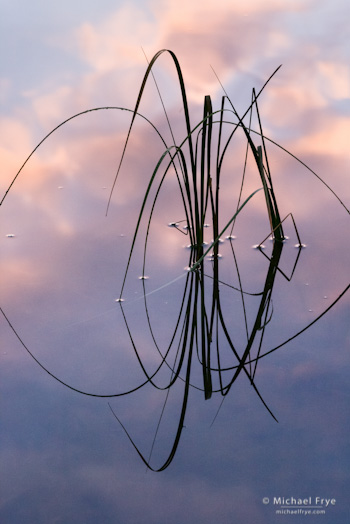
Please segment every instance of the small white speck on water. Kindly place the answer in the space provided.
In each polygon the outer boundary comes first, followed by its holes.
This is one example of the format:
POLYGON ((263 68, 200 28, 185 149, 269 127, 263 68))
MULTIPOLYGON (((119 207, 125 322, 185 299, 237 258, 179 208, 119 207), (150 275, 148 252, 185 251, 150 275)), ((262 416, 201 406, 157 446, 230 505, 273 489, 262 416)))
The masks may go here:
POLYGON ((305 286, 309 286, 309 283, 305 283, 305 286))
MULTIPOLYGON (((224 243, 224 239, 220 238, 217 240, 217 243, 221 244, 224 243)), ((214 243, 214 240, 212 240, 211 243, 214 243)))
POLYGON ((206 223, 203 225, 203 227, 208 228, 210 227, 210 224, 206 223))
POLYGON ((15 234, 11 233, 5 235, 7 236, 5 237, 10 238, 14 238, 15 236, 15 234))
POLYGON ((189 225, 186 225, 182 227, 184 228, 182 229, 187 230, 192 229, 189 225))
POLYGON ((308 309, 309 312, 313 312, 313 309, 308 309))
POLYGON ((299 249, 303 249, 306 248, 306 244, 300 243, 296 244, 295 243, 294 247, 299 249))
MULTIPOLYGON (((290 239, 289 238, 289 237, 285 235, 281 240, 283 241, 281 242, 285 242, 290 239)), ((269 238, 270 241, 274 241, 275 240, 275 236, 273 235, 272 234, 269 238)))
POLYGON ((58 186, 58 189, 61 189, 59 190, 63 189, 63 186, 58 186))
POLYGON ((324 295, 326 296, 323 296, 323 299, 328 299, 328 296, 324 295))
POLYGON ((215 255, 214 253, 213 253, 209 255, 208 260, 210 261, 214 261, 216 259, 221 259, 222 257, 222 255, 220 254, 215 255))
POLYGON ((120 297, 121 298, 117 298, 116 297, 115 302, 119 303, 124 302, 124 299, 120 297))
MULTIPOLYGON (((197 247, 196 245, 189 244, 185 246, 183 246, 187 249, 193 249, 197 247)), ((204 247, 208 245, 208 243, 207 242, 203 242, 202 245, 202 247, 204 247)))
POLYGON ((138 277, 140 281, 141 280, 145 280, 149 279, 149 276, 143 275, 142 275, 138 277))
POLYGON ((254 249, 265 249, 266 247, 265 245, 261 244, 258 245, 258 244, 254 245, 251 247, 254 249))
POLYGON ((169 224, 168 222, 168 227, 176 228, 179 227, 179 223, 177 222, 170 222, 169 224))
POLYGON ((232 240, 236 239, 236 236, 232 235, 229 235, 225 237, 227 240, 232 240))

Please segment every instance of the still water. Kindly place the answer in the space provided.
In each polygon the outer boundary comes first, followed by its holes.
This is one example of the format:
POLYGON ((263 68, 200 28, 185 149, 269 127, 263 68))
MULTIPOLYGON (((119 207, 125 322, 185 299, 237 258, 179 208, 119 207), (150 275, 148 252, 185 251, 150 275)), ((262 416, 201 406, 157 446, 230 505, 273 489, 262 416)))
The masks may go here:
MULTIPOLYGON (((134 245, 134 232, 152 172, 165 148, 151 126, 140 118, 136 121, 108 210, 107 205, 131 116, 128 112, 112 109, 85 114, 55 131, 30 159, 1 206, 1 320, 2 468, 3 522, 148 523, 279 522, 281 509, 326 509, 326 515, 309 515, 309 522, 345 522, 348 514, 349 412, 349 294, 349 185, 335 156, 310 155, 301 159, 333 187, 339 199, 307 168, 271 142, 266 143, 273 184, 286 239, 281 250, 264 326, 258 330, 248 361, 225 397, 221 397, 219 375, 213 372, 213 392, 210 399, 204 399, 202 358, 194 351, 186 411, 182 411, 190 346, 186 346, 184 363, 177 381, 167 390, 183 335, 180 315, 183 301, 195 284, 188 268, 192 251, 186 216, 175 171, 170 169, 162 186, 152 184, 134 245), (155 470, 166 462, 179 428, 182 434, 172 463, 160 474, 148 470, 125 433, 155 470), (157 371, 168 348, 167 364, 157 371), (248 379, 255 365, 254 388, 248 379), (125 283, 124 278, 131 248, 132 254, 125 283), (321 499, 336 500, 327 506, 321 499), (146 376, 153 376, 153 384, 147 383, 146 376)), ((263 190, 253 196, 218 243, 220 308, 233 346, 242 357, 256 318, 269 269, 274 246, 263 190)), ((223 230, 237 209, 245 155, 245 140, 241 131, 225 156, 220 187, 219 231, 223 230)), ((222 367, 238 366, 223 329, 214 330, 212 366, 218 368, 217 346, 222 367)), ((208 252, 201 277, 206 313, 210 315, 213 297, 213 263, 208 252)), ((252 158, 248 160, 242 200, 262 186, 252 158)), ((204 227, 204 252, 214 240, 212 217, 208 211, 208 227, 204 227)), ((183 114, 171 113, 176 137, 184 137, 183 114)), ((153 114, 158 127, 170 141, 163 113, 153 114)), ((190 321, 201 321, 204 305, 190 321)), ((225 385, 236 371, 223 372, 225 385)), ((197 331, 199 348, 204 331, 197 331)), ((219 125, 214 125, 216 142, 219 125)), ((260 146, 259 135, 252 138, 260 146)))

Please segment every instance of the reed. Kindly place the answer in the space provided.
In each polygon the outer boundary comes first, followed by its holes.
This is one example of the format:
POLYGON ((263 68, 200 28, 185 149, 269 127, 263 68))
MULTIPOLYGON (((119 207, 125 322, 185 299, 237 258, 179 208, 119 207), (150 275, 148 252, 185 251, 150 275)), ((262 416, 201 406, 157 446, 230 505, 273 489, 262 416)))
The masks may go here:
MULTIPOLYGON (((286 219, 290 217, 300 246, 301 241, 293 214, 281 219, 277 196, 274 191, 267 150, 267 142, 272 142, 301 163, 324 184, 323 180, 299 159, 264 135, 258 104, 260 96, 279 68, 275 70, 257 94, 253 88, 251 103, 243 115, 239 115, 225 90, 219 109, 214 109, 210 95, 204 97, 202 120, 195 125, 191 124, 185 84, 179 62, 173 51, 161 50, 149 62, 133 110, 111 106, 88 109, 65 120, 48 133, 27 158, 15 176, 1 201, 1 205, 26 165, 45 140, 66 123, 87 113, 105 110, 129 111, 132 117, 107 203, 106 214, 109 210, 136 118, 141 118, 152 127, 163 145, 163 151, 149 177, 138 215, 120 291, 119 305, 130 340, 130 344, 144 375, 144 381, 132 390, 105 395, 81 390, 63 381, 44 366, 27 346, 1 307, 0 311, 24 348, 45 372, 65 386, 76 392, 94 397, 113 398, 130 394, 148 384, 167 392, 178 380, 183 382, 181 409, 176 431, 166 460, 158 468, 151 465, 154 446, 162 416, 159 420, 150 453, 147 458, 142 454, 113 408, 109 405, 141 459, 152 471, 162 471, 170 465, 176 454, 184 425, 191 388, 201 389, 205 400, 209 400, 213 395, 227 396, 239 375, 243 373, 270 415, 277 420, 265 401, 255 382, 258 366, 261 359, 289 342, 311 326, 336 304, 349 288, 349 285, 327 309, 305 328, 278 346, 263 353, 262 346, 265 331, 273 315, 271 299, 277 273, 282 274, 287 280, 291 279, 300 256, 299 249, 291 275, 286 275, 279 266, 285 239, 283 227, 286 219), (129 274, 137 240, 141 234, 141 225, 147 224, 143 245, 143 276, 147 259, 149 234, 159 196, 171 168, 175 173, 182 208, 178 211, 185 217, 191 247, 188 262, 189 272, 180 274, 175 280, 185 279, 183 298, 179 305, 177 319, 168 346, 164 348, 158 345, 149 315, 148 296, 158 290, 148 291, 143 279, 143 298, 149 329, 160 360, 156 370, 149 374, 143 361, 142 350, 136 345, 123 303, 125 285, 129 274), (255 321, 249 326, 245 309, 245 298, 248 294, 243 287, 232 242, 232 259, 229 263, 236 268, 239 284, 233 291, 241 296, 247 338, 243 351, 238 350, 233 340, 220 298, 220 285, 225 284, 220 277, 219 242, 224 232, 232 232, 237 218, 261 190, 264 195, 266 210, 273 242, 272 255, 268 257, 259 246, 261 253, 267 257, 269 264, 261 292, 256 295, 259 301, 255 321), (242 132, 246 140, 246 158, 236 208, 223 226, 221 218, 221 186, 224 159, 237 134, 242 132), (177 143, 153 70, 154 64, 165 53, 169 54, 174 65, 181 97, 186 131, 181 141, 177 143), (172 141, 168 143, 151 121, 141 114, 139 110, 147 83, 151 79, 156 85, 172 141), (253 158, 260 182, 259 187, 242 199, 248 153, 253 158), (161 388, 157 383, 157 375, 165 366, 169 371, 169 382, 161 388), (212 227, 213 239, 209 247, 204 247, 205 227, 209 221, 212 227), (200 365, 202 381, 200 387, 192 382, 193 366, 200 365), (230 353, 231 364, 222 365, 222 348, 230 353), (258 130, 252 130, 251 124, 253 112, 258 120, 258 130), (224 130, 229 130, 226 140, 224 130)), ((327 186, 348 213, 349 211, 337 195, 327 186)), ((176 222, 172 226, 180 230, 176 222)))

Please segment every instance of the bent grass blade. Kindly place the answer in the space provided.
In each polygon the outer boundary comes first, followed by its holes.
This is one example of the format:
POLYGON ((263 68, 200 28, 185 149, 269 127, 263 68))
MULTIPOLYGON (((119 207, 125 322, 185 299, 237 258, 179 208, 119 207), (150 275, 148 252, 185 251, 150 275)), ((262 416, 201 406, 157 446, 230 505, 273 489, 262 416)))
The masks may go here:
POLYGON ((204 99, 202 120, 192 129, 184 80, 178 59, 172 51, 164 49, 154 55, 145 72, 134 109, 111 106, 89 109, 64 120, 44 137, 25 160, 0 201, 1 206, 21 173, 36 151, 53 133, 73 119, 95 111, 108 110, 129 111, 132 116, 121 156, 111 187, 106 209, 107 215, 136 119, 141 118, 155 130, 164 150, 149 178, 138 215, 121 287, 119 304, 128 334, 131 346, 145 377, 144 381, 130 390, 107 395, 80 390, 62 380, 42 365, 21 337, 2 308, 1 313, 23 347, 44 371, 67 388, 84 395, 103 398, 115 398, 133 393, 148 384, 167 393, 177 380, 183 381, 183 388, 180 415, 168 456, 158 469, 150 464, 156 439, 166 403, 163 408, 147 460, 139 450, 128 431, 110 404, 110 409, 144 463, 153 471, 162 471, 170 465, 178 448, 184 424, 191 387, 201 390, 207 400, 219 393, 225 399, 241 371, 245 374, 267 411, 277 420, 263 398, 255 382, 258 362, 300 335, 327 313, 348 291, 350 283, 343 291, 316 319, 287 340, 270 350, 263 349, 264 334, 273 316, 272 293, 277 273, 281 273, 289 282, 292 278, 300 255, 300 248, 290 275, 286 275, 279 266, 284 241, 283 224, 290 215, 300 246, 301 242, 292 212, 281 220, 269 165, 266 143, 270 142, 299 162, 328 188, 349 214, 349 210, 334 191, 306 164, 284 148, 264 135, 258 104, 258 99, 281 66, 277 68, 257 93, 253 89, 251 103, 241 118, 225 90, 219 111, 213 110, 211 99, 207 94, 204 99), (137 240, 143 223, 147 220, 142 266, 145 273, 150 228, 156 212, 157 202, 170 169, 174 167, 182 209, 178 212, 185 216, 191 243, 188 272, 151 291, 146 291, 146 282, 142 280, 144 302, 149 329, 160 360, 155 370, 151 374, 147 370, 127 319, 122 298, 137 240), (223 283, 220 277, 218 246, 221 237, 231 226, 231 234, 238 216, 259 191, 263 191, 274 244, 271 258, 262 252, 270 260, 262 292, 254 294, 261 300, 251 329, 248 325, 244 302, 244 295, 255 295, 246 292, 240 278, 238 264, 233 251, 234 264, 239 282, 239 289, 227 284, 233 291, 237 290, 241 295, 247 341, 241 355, 236 349, 225 318, 218 286, 223 283), (238 130, 243 131, 247 144, 242 178, 236 210, 224 227, 219 228, 221 203, 219 191, 225 155, 238 130), (186 277, 183 297, 169 345, 164 349, 158 346, 148 311, 148 297, 172 285, 186 277), (172 127, 153 72, 154 63, 165 53, 169 54, 175 68, 184 113, 186 136, 176 145, 172 127), (138 111, 150 75, 155 83, 173 143, 168 144, 156 126, 138 111), (241 202, 245 182, 248 150, 252 153, 262 185, 241 202), (219 338, 219 332, 223 334, 225 343, 232 355, 232 365, 222 365, 219 338), (207 249, 203 247, 204 228, 210 211, 214 238, 207 249), (203 385, 199 386, 192 381, 195 354, 202 369, 203 385), (158 373, 164 367, 168 368, 171 377, 165 386, 159 386, 156 381, 158 373), (257 115, 259 131, 251 129, 252 111, 257 115), (215 124, 219 125, 217 145, 214 152, 213 132, 215 124), (214 252, 210 274, 205 270, 210 252, 214 252), (234 127, 224 143, 223 129, 226 125, 234 127), (225 121, 225 113, 233 114, 237 122, 225 121), (253 135, 261 138, 262 146, 255 146, 253 135), (259 338, 257 351, 253 354, 253 342, 259 338), (171 349, 176 346, 175 355, 170 363, 171 349), (249 126, 244 125, 244 119, 249 113, 249 126), (150 203, 150 197, 154 189, 156 194, 150 203), (149 202, 151 208, 147 218, 146 213, 149 202), (207 292, 211 285, 211 295, 207 292), (225 106, 226 100, 231 108, 225 106))

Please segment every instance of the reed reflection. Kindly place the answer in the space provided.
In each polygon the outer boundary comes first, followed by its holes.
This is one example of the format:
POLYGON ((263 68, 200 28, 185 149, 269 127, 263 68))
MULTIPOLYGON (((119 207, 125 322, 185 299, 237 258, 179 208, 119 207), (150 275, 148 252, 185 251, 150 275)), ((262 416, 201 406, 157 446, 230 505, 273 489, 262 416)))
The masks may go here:
MULTIPOLYGON (((168 392, 180 380, 183 385, 180 414, 168 456, 159 468, 153 466, 152 446, 150 456, 146 458, 136 445, 129 430, 118 417, 116 409, 110 405, 111 410, 124 429, 132 444, 149 469, 161 472, 170 465, 178 448, 184 425, 191 388, 201 389, 206 401, 217 395, 225 398, 240 375, 245 375, 249 384, 272 417, 277 420, 257 387, 256 380, 260 360, 299 335, 325 314, 348 291, 348 285, 325 311, 300 331, 276 347, 263 352, 263 339, 273 317, 272 295, 278 273, 290 281, 301 255, 302 242, 292 213, 281 219, 270 170, 266 144, 268 140, 264 135, 257 100, 279 67, 257 94, 253 88, 251 103, 243 116, 239 115, 227 94, 223 96, 220 110, 214 110, 209 95, 204 98, 203 119, 193 128, 191 124, 185 88, 180 66, 175 55, 168 50, 176 69, 185 119, 186 135, 177 142, 165 108, 164 113, 169 126, 170 142, 147 120, 143 117, 155 130, 165 149, 150 176, 137 221, 118 302, 128 334, 131 348, 144 375, 144 381, 136 387, 127 391, 105 395, 80 390, 62 380, 42 365, 26 345, 2 309, 2 313, 23 346, 46 372, 65 386, 84 395, 107 398, 129 395, 147 385, 168 392), (165 347, 158 343, 149 310, 146 265, 149 254, 149 237, 151 225, 156 219, 158 199, 171 169, 175 174, 182 205, 179 211, 183 217, 190 243, 188 271, 174 280, 185 280, 183 295, 179 304, 175 326, 170 338, 170 343, 165 347), (260 191, 264 196, 265 209, 270 227, 266 237, 258 246, 259 251, 269 259, 268 267, 259 292, 254 294, 257 303, 254 321, 249 321, 246 311, 246 299, 253 294, 248 292, 242 279, 232 237, 237 220, 249 209, 249 205, 260 191), (131 271, 132 262, 137 255, 135 247, 139 240, 144 223, 146 227, 144 239, 142 280, 144 305, 149 329, 158 357, 157 368, 150 373, 144 360, 142 349, 138 344, 124 304, 124 293, 131 271), (234 211, 229 220, 222 218, 221 197, 225 179, 224 160, 234 139, 240 132, 246 140, 246 151, 239 193, 234 211), (236 342, 231 320, 237 313, 236 300, 222 302, 222 288, 229 289, 234 299, 239 295, 244 318, 246 336, 244 341, 236 342), (289 273, 281 269, 281 260, 286 240, 284 229, 287 220, 299 245, 289 273), (245 197, 247 181, 246 176, 249 158, 255 168, 259 186, 245 197), (232 257, 229 261, 220 259, 219 245, 221 237, 228 232, 232 257), (238 284, 235 288, 222 277, 222 262, 235 271, 238 284), (271 255, 264 254, 262 245, 270 235, 272 239, 271 255), (209 222, 213 233, 213 239, 209 246, 205 242, 205 230, 209 222), (167 384, 159 385, 158 378, 167 369, 168 374, 167 384), (252 129, 253 118, 257 125, 257 130, 252 129), (261 145, 254 143, 257 136, 261 145), (202 381, 197 381, 198 370, 202 381)), ((159 51, 149 63, 138 97, 119 166, 109 197, 107 212, 109 208, 135 120, 140 117, 139 108, 148 78, 153 75, 152 66, 165 51, 159 51)), ((173 233, 184 232, 179 222, 172 222, 173 233)), ((3 201, 23 168, 32 155, 31 154, 16 176, 5 195, 3 201)), ((343 202, 335 195, 342 206, 349 212, 343 202)), ((161 414, 155 437, 162 419, 161 414)))
MULTIPOLYGON (((129 324, 122 301, 119 303, 130 338, 131 344, 145 376, 145 381, 160 390, 169 390, 178 379, 183 382, 182 406, 177 428, 172 447, 167 459, 157 471, 163 470, 169 466, 175 455, 184 426, 187 406, 191 387, 202 390, 205 400, 209 399, 214 395, 227 396, 241 372, 245 375, 261 401, 273 418, 277 420, 260 393, 254 381, 257 370, 264 334, 273 313, 271 303, 274 285, 284 244, 283 241, 274 239, 271 258, 262 291, 254 296, 260 301, 254 324, 248 327, 247 340, 243 351, 237 348, 231 332, 230 318, 236 314, 237 307, 234 300, 232 307, 222 307, 220 295, 220 287, 226 284, 220 280, 220 261, 216 247, 208 262, 203 259, 202 249, 192 248, 190 258, 193 267, 187 272, 184 292, 177 319, 176 326, 171 336, 171 342, 165 350, 158 346, 148 310, 146 285, 144 283, 144 300, 149 322, 149 328, 159 355, 159 365, 152 374, 148 372, 142 358, 142 348, 138 348, 133 337, 133 331, 129 324), (169 383, 161 387, 157 382, 157 376, 164 366, 170 369, 169 383), (196 365, 200 367, 202 378, 201 385, 193 382, 193 369, 196 365)), ((130 440, 142 459, 149 468, 153 469, 149 461, 140 452, 129 433, 111 407, 114 415, 122 425, 130 440)), ((246 292, 242 289, 231 289, 234 299, 238 292, 243 298, 246 292)), ((231 264, 235 265, 233 255, 231 264)))
MULTIPOLYGON (((265 331, 273 315, 272 296, 276 276, 279 271, 288 281, 292 278, 303 247, 292 213, 281 220, 276 197, 274 192, 257 100, 262 90, 257 95, 253 88, 251 105, 244 116, 250 113, 249 127, 244 124, 227 95, 222 98, 221 108, 216 121, 210 97, 206 96, 204 100, 203 120, 193 130, 190 126, 186 97, 180 70, 176 58, 172 55, 178 70, 188 134, 180 146, 174 145, 167 149, 154 171, 140 212, 119 301, 124 320, 130 337, 130 341, 147 382, 159 389, 169 390, 179 378, 184 384, 181 411, 172 447, 167 459, 157 471, 163 470, 169 466, 175 455, 183 429, 190 388, 194 387, 202 389, 206 401, 216 394, 226 396, 241 373, 245 375, 261 401, 273 418, 277 420, 260 393, 255 381, 259 360, 264 356, 261 351, 265 331), (142 353, 136 345, 123 306, 123 292, 141 221, 147 219, 144 212, 151 187, 154 183, 158 184, 148 219, 148 226, 145 240, 143 271, 146 264, 148 235, 159 192, 170 166, 175 169, 183 203, 191 245, 185 288, 175 328, 169 346, 164 350, 158 346, 148 311, 146 283, 143 279, 144 302, 147 315, 149 329, 161 360, 155 372, 148 373, 142 361, 142 353), (248 151, 253 156, 264 193, 266 209, 270 224, 273 247, 262 291, 256 295, 260 299, 254 322, 249 327, 245 307, 245 290, 240 278, 240 273, 231 239, 232 258, 230 263, 236 270, 240 287, 231 292, 241 294, 247 338, 243 351, 238 349, 230 329, 230 316, 235 315, 236 305, 222 307, 219 287, 225 285, 220 276, 219 240, 231 225, 231 238, 236 219, 245 206, 258 190, 253 192, 243 203, 241 197, 244 184, 248 151), (247 152, 237 209, 233 216, 223 229, 219 231, 220 201, 220 191, 223 159, 237 130, 243 131, 247 141, 247 152), (279 266, 286 237, 283 230, 283 223, 288 219, 292 222, 298 248, 291 274, 287 276, 279 266), (251 123, 253 107, 256 113, 262 145, 256 146, 252 138, 251 123), (156 381, 158 374, 165 365, 170 369, 171 375, 167 386, 160 387, 156 381), (211 246, 206 248, 204 232, 210 216, 214 239, 211 246), (201 386, 192 382, 192 369, 196 362, 200 366, 202 378, 201 386), (160 182, 156 182, 160 167, 168 154, 171 158, 160 178, 160 182), (226 141, 222 140, 224 124, 233 128, 226 141), (238 122, 233 124, 225 119, 227 112, 233 112, 238 122), (214 146, 213 129, 218 126, 218 140, 214 146), (183 149, 187 145, 190 160, 186 161, 183 149), (230 106, 229 111, 224 105, 228 102, 230 106), (170 153, 173 147, 176 153, 170 153)), ((160 51, 151 62, 145 76, 135 109, 136 116, 147 78, 160 51)), ((149 469, 154 469, 135 444, 127 429, 123 426, 131 442, 149 469)), ((179 223, 172 221, 171 226, 181 231, 179 223)), ((257 247, 263 254, 262 245, 266 238, 257 247)), ((116 418, 122 423, 112 409, 116 418)), ((133 125, 132 120, 129 135, 133 125)))

